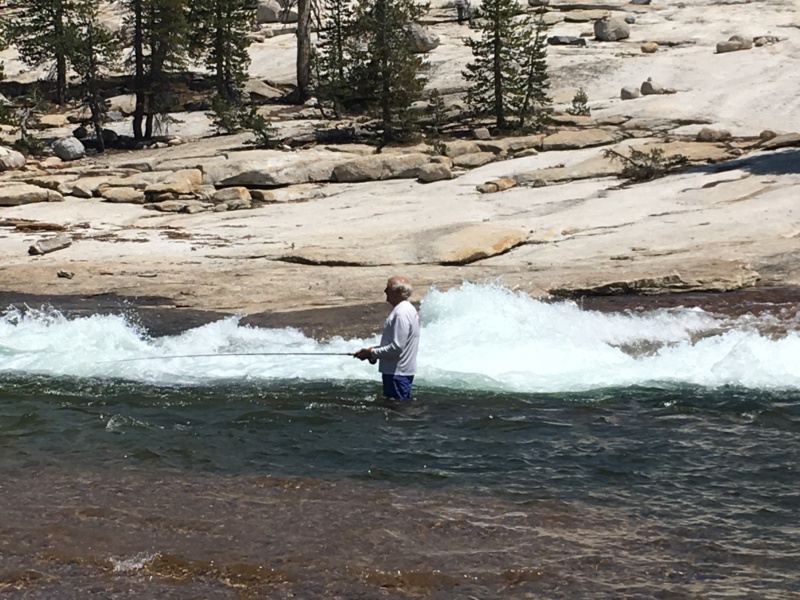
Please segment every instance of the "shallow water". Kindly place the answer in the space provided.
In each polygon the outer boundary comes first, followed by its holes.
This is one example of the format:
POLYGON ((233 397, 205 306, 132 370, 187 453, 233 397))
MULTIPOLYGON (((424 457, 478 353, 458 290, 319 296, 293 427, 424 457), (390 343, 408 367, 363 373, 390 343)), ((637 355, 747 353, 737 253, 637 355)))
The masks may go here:
POLYGON ((349 351, 368 340, 335 340, 323 345, 295 331, 242 328, 231 319, 173 337, 152 340, 128 322, 111 316, 69 321, 54 313, 7 314, 0 324, 0 589, 9 598, 157 597, 162 598, 456 598, 800 598, 800 488, 798 484, 800 401, 794 369, 798 356, 795 326, 766 316, 729 319, 694 310, 604 315, 569 304, 546 305, 499 288, 469 286, 423 299, 423 332, 416 402, 395 407, 378 399, 375 369, 346 357, 235 357, 138 361, 130 358, 212 352, 349 351))

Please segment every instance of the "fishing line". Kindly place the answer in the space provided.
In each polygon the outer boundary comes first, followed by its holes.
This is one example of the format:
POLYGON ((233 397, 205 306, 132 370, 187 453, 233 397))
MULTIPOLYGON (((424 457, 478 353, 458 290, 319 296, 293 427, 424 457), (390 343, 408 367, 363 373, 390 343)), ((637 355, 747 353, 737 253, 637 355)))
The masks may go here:
POLYGON ((104 363, 127 362, 134 361, 167 359, 190 358, 224 357, 239 356, 353 356, 353 353, 341 352, 259 352, 255 353, 229 353, 207 354, 175 355, 143 357, 138 357, 108 361, 101 361, 104 363))

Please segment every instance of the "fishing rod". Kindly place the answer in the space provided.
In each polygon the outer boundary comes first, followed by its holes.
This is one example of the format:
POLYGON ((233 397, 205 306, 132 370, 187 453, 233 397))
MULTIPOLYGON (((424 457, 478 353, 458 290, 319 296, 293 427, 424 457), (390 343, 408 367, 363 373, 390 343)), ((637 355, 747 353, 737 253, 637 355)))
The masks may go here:
POLYGON ((342 352, 257 352, 253 353, 229 353, 207 354, 174 355, 160 356, 138 357, 102 362, 126 362, 146 360, 174 359, 185 358, 227 357, 238 356, 354 356, 354 353, 342 352))

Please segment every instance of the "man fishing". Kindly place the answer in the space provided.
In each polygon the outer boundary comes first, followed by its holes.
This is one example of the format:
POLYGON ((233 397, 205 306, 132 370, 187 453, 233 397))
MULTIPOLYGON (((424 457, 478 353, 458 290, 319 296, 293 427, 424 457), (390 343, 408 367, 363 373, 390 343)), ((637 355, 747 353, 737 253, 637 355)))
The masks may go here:
POLYGON ((389 399, 410 400, 412 384, 416 370, 416 360, 420 333, 419 316, 415 308, 408 300, 414 290, 406 277, 400 276, 389 277, 385 290, 386 300, 394 308, 385 321, 379 347, 363 348, 354 353, 354 357, 362 360, 368 360, 372 363, 379 361, 379 371, 382 375, 384 396, 389 399))

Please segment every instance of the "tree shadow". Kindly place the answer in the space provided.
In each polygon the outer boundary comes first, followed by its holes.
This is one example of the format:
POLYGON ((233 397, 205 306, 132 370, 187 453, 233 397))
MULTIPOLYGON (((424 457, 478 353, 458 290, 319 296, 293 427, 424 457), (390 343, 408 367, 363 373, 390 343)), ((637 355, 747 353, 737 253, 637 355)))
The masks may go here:
POLYGON ((749 155, 717 163, 691 166, 682 171, 689 173, 703 173, 710 174, 734 170, 743 170, 755 175, 785 175, 800 174, 800 148, 789 148, 749 155))

